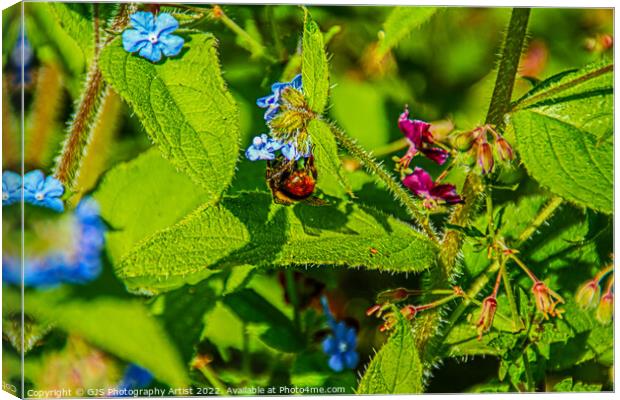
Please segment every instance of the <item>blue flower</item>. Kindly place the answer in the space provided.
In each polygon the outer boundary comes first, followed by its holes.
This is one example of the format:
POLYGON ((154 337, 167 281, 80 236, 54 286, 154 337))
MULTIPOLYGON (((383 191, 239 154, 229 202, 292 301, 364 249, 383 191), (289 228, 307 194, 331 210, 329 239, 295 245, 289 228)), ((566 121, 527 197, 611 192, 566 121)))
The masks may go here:
POLYGON ((359 354, 355 351, 357 343, 356 332, 354 328, 346 326, 345 322, 336 322, 329 308, 326 297, 324 295, 321 300, 328 324, 332 330, 332 334, 327 337, 322 343, 324 353, 330 356, 328 363, 329 367, 336 372, 340 372, 346 369, 354 369, 357 365, 359 361, 359 354))
POLYGON ((16 75, 14 80, 16 85, 21 85, 22 81, 22 72, 24 73, 23 78, 23 83, 28 85, 31 81, 31 77, 30 70, 32 66, 33 57, 34 53, 22 25, 20 28, 20 34, 10 55, 11 63, 15 69, 16 75))
POLYGON ((60 198, 64 192, 64 188, 61 182, 52 176, 45 177, 42 171, 38 170, 33 170, 24 175, 23 185, 24 187, 24 201, 31 204, 51 209, 58 212, 64 211, 64 206, 63 202, 60 198))
POLYGON ((308 142, 303 145, 306 149, 301 149, 299 143, 295 142, 287 143, 282 146, 281 151, 282 155, 288 160, 293 160, 297 161, 301 158, 309 158, 311 155, 311 146, 308 139, 308 142))
POLYGON ((147 370, 135 364, 130 364, 126 369, 124 374, 121 380, 118 385, 118 389, 119 391, 135 389, 143 388, 147 386, 151 383, 153 379, 153 375, 147 370))
MULTIPOLYGON (((63 234, 42 238, 51 248, 43 255, 26 254, 23 265, 23 282, 26 287, 51 287, 64 282, 82 284, 93 280, 99 276, 102 268, 101 257, 104 245, 105 224, 100 217, 97 203, 91 197, 85 197, 78 205, 74 213, 62 216, 57 220, 56 225, 50 225, 45 228, 47 232, 56 229, 63 234)), ((3 253, 2 260, 3 282, 18 285, 22 284, 20 258, 11 254, 3 253)), ((34 235, 35 241, 38 236, 34 235)))
POLYGON ((126 29, 122 34, 123 47, 126 51, 131 53, 138 52, 138 54, 152 62, 157 62, 161 60, 162 54, 169 57, 179 54, 184 43, 184 39, 179 36, 170 34, 180 26, 178 22, 170 13, 161 13, 155 16, 150 12, 141 11, 132 14, 130 18, 133 29, 126 29))
POLYGON ((263 134, 254 138, 252 144, 246 151, 246 158, 251 161, 264 160, 273 160, 275 157, 275 151, 280 150, 284 145, 280 142, 267 136, 266 134, 263 134))
POLYGON ((302 90, 302 77, 299 73, 291 82, 278 82, 273 84, 271 88, 272 94, 259 98, 256 103, 258 107, 267 109, 264 115, 265 121, 269 121, 277 114, 280 104, 280 96, 283 89, 290 87, 300 91, 302 90))
POLYGON ((7 206, 21 201, 22 180, 20 175, 14 172, 10 171, 4 171, 2 175, 2 205, 7 206))

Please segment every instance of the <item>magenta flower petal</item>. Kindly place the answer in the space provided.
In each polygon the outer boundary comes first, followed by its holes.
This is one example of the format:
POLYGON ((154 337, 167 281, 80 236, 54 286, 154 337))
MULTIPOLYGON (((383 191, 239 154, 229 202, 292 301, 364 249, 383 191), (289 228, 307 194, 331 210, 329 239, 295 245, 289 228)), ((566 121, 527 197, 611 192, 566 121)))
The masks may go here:
POLYGON ((451 184, 441 184, 437 185, 431 189, 430 193, 433 198, 437 200, 441 199, 450 204, 458 203, 463 202, 461 198, 456 192, 456 187, 451 184))
POLYGON ((433 188, 434 184, 430 175, 426 171, 421 168, 416 167, 413 173, 407 176, 403 180, 403 184, 413 192, 416 196, 425 197, 429 195, 432 188, 433 188))
POLYGON ((426 148, 422 149, 423 154, 428 158, 440 165, 443 165, 449 156, 449 152, 443 149, 435 147, 431 148, 426 148))

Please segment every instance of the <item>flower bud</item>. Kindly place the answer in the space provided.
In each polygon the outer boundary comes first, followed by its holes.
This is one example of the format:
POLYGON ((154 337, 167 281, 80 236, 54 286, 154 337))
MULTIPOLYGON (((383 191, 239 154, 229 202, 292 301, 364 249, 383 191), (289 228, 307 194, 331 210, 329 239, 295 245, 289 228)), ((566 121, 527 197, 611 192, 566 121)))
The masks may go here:
POLYGON ((476 155, 478 165, 481 167, 483 174, 486 174, 492 171, 494 164, 493 156, 492 151, 490 144, 485 142, 478 145, 477 152, 477 157, 476 155))
POLYGON ((534 296, 536 307, 543 315, 546 320, 549 316, 556 317, 554 316, 561 317, 562 310, 556 308, 559 303, 564 303, 563 299, 556 293, 545 285, 545 283, 541 281, 537 281, 532 288, 532 292, 534 296))
POLYGON ((575 298, 578 305, 584 309, 590 309, 594 308, 599 301, 601 289, 599 285, 598 280, 592 279, 581 286, 578 290, 575 298))
POLYGON ((599 304, 596 311, 596 316, 597 320, 603 324, 608 324, 612 321, 613 317, 613 293, 610 291, 603 295, 599 304))
POLYGON ((452 142, 453 146, 460 151, 465 152, 471 149, 474 141, 474 137, 473 132, 467 132, 461 133, 453 137, 452 142))
POLYGON ((392 302, 396 302, 401 301, 405 299, 409 296, 409 291, 405 288, 395 288, 397 289, 387 290, 382 292, 377 295, 377 299, 378 303, 392 302))
POLYGON ((304 96, 302 92, 298 90, 291 87, 287 87, 282 90, 281 94, 281 98, 284 102, 288 103, 289 106, 293 108, 307 108, 307 104, 304 96))
POLYGON ((512 148, 508 142, 502 137, 501 137, 497 139, 495 143, 497 151, 501 159, 505 161, 514 159, 514 153, 512 148))
POLYGON ((412 320, 416 315, 417 313, 417 309, 415 306, 411 305, 407 305, 400 310, 401 314, 408 320, 412 320))
POLYGON ((491 296, 485 298, 482 305, 480 316, 476 325, 478 333, 478 341, 482 338, 483 333, 489 330, 492 326, 494 317, 497 307, 497 301, 495 297, 491 296))

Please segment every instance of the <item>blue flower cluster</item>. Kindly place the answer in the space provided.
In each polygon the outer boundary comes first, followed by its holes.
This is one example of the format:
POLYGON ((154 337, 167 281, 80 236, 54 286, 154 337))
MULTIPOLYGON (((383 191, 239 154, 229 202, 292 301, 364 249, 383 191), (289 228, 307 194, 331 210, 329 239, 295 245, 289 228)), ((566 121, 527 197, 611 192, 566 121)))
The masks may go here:
MULTIPOLYGON (((24 260, 24 285, 30 287, 50 287, 64 282, 73 283, 86 283, 96 278, 101 273, 101 254, 104 244, 105 225, 100 217, 98 205, 94 199, 87 197, 80 202, 71 218, 71 245, 67 248, 54 249, 41 256, 26 256, 24 260)), ((3 282, 16 285, 21 285, 21 269, 19 257, 7 254, 2 255, 3 282)))
POLYGON ((146 387, 151 383, 153 379, 153 375, 147 370, 135 364, 130 364, 126 369, 122 378, 117 387, 119 391, 127 390, 138 389, 146 387))
POLYGON ((298 74, 289 82, 279 82, 275 83, 271 86, 272 94, 259 98, 256 103, 261 108, 265 108, 267 109, 264 115, 265 121, 270 121, 278 112, 280 105, 281 92, 286 88, 290 87, 300 91, 302 90, 302 75, 298 74))
POLYGON ((285 143, 272 138, 265 134, 263 134, 254 138, 251 146, 246 151, 246 158, 251 161, 264 160, 273 160, 276 156, 276 151, 280 151, 283 156, 288 160, 297 160, 301 158, 308 158, 311 154, 310 145, 302 151, 296 143, 285 143))
POLYGON ((322 296, 321 301, 328 324, 333 333, 327 337, 322 343, 324 353, 330 356, 328 363, 329 367, 336 372, 340 372, 346 369, 354 369, 357 365, 359 361, 359 356, 356 351, 357 341, 356 332, 354 328, 346 326, 345 322, 336 322, 331 311, 326 297, 322 296))
POLYGON ((122 34, 122 43, 125 51, 133 53, 137 51, 140 56, 145 58, 152 62, 157 62, 161 60, 162 56, 170 57, 178 55, 183 47, 184 41, 182 37, 172 34, 179 26, 178 22, 170 13, 161 13, 156 16, 150 12, 140 11, 131 15, 130 19, 132 28, 125 30, 122 34))
MULTIPOLYGON (((295 141, 285 142, 270 137, 266 134, 261 134, 260 136, 256 136, 246 151, 246 158, 251 161, 264 160, 272 160, 276 158, 276 152, 280 151, 284 158, 290 161, 302 158, 307 158, 311 156, 311 143, 309 139, 302 146, 295 141)), ((270 122, 278 112, 281 105, 281 94, 284 89, 289 87, 300 91, 302 90, 302 76, 299 74, 289 82, 278 82, 273 84, 271 88, 272 94, 268 95, 257 100, 257 105, 261 108, 267 109, 264 115, 265 122, 270 122)))
POLYGON ((64 188, 61 182, 52 176, 45 177, 42 171, 38 170, 33 170, 24 175, 23 183, 20 175, 11 171, 4 171, 2 175, 2 196, 3 206, 10 205, 21 201, 23 187, 23 197, 25 202, 38 206, 48 208, 57 212, 64 212, 64 204, 61 197, 64 193, 64 188))

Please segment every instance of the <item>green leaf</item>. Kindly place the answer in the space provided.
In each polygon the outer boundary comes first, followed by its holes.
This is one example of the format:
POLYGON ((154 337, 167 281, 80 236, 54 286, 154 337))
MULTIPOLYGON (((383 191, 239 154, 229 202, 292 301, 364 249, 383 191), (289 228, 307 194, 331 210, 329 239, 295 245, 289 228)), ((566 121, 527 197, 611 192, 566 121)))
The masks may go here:
POLYGON ((157 379, 174 387, 184 387, 189 383, 185 366, 161 325, 139 301, 132 301, 109 297, 98 297, 94 299, 82 299, 69 296, 64 292, 57 290, 42 292, 29 292, 25 299, 24 309, 33 317, 42 323, 52 324, 64 330, 81 336, 96 346, 129 362, 135 363, 149 370, 157 379))
POLYGON ((397 45, 400 41, 404 39, 415 29, 419 27, 431 18, 439 8, 435 7, 394 7, 390 13, 383 26, 383 34, 379 42, 378 50, 379 54, 384 54, 397 45))
POLYGON ((588 384, 581 382, 573 382, 573 377, 568 377, 553 386, 553 392, 599 392, 603 386, 600 384, 588 384))
POLYGON ((102 51, 100 65, 106 81, 129 103, 152 139, 158 145, 164 156, 199 184, 215 199, 229 186, 233 177, 238 156, 240 135, 238 109, 222 78, 216 47, 216 40, 211 34, 196 33, 185 35, 187 46, 178 57, 167 59, 160 63, 154 64, 141 57, 126 52, 121 46, 120 39, 116 39, 102 51))
POLYGON ((311 138, 314 146, 313 150, 318 176, 317 186, 330 196, 342 197, 347 193, 353 192, 344 177, 342 164, 338 154, 338 150, 337 143, 327 124, 322 120, 311 120, 308 126, 308 132, 311 138))
POLYGON ((93 4, 75 3, 66 3, 54 2, 49 4, 50 9, 64 31, 74 40, 76 47, 80 49, 87 64, 92 60, 94 53, 94 40, 93 17, 93 4))
POLYGON ((327 57, 325 52, 323 36, 317 24, 313 21, 309 12, 305 10, 304 28, 302 42, 302 74, 303 90, 309 106, 311 110, 319 114, 323 113, 327 105, 329 88, 329 74, 327 57))
POLYGON ((186 365, 189 365, 195 353, 195 346, 199 341, 204 328, 203 319, 204 315, 214 307, 216 303, 216 294, 209 284, 209 280, 194 286, 186 286, 171 292, 165 294, 164 299, 164 311, 161 317, 167 330, 174 341, 186 365))
POLYGON ((236 197, 228 197, 220 204, 200 208, 172 227, 160 231, 133 249, 117 267, 117 273, 129 286, 151 291, 170 289, 183 283, 194 283, 204 278, 215 269, 231 266, 248 265, 288 266, 327 265, 357 267, 398 272, 418 272, 433 266, 437 249, 427 238, 407 224, 371 208, 346 203, 318 206, 299 203, 291 207, 274 204, 268 193, 246 193, 236 197))
POLYGON ((393 327, 394 331, 387 341, 371 361, 360 382, 357 393, 362 394, 408 394, 421 393, 423 389, 423 366, 418 354, 412 328, 409 322, 397 312, 398 323, 393 327))
POLYGON ((610 214, 613 210, 613 140, 609 140, 613 127, 613 74, 610 66, 597 64, 578 71, 564 74, 559 77, 550 78, 516 103, 511 119, 517 148, 522 160, 531 176, 554 193, 577 204, 610 214))
POLYGON ((283 352, 297 352, 303 349, 305 344, 303 339, 303 335, 295 328, 291 320, 252 289, 245 289, 226 295, 223 299, 223 303, 228 307, 244 322, 263 325, 264 329, 259 336, 264 343, 273 348, 283 352))
POLYGON ((173 165, 162 157, 158 149, 150 149, 134 159, 126 163, 119 164, 106 174, 94 195, 100 206, 101 215, 112 228, 106 235, 106 249, 112 261, 115 265, 138 243, 152 234, 175 223, 209 199, 209 195, 194 183, 185 175, 176 171, 173 165))

